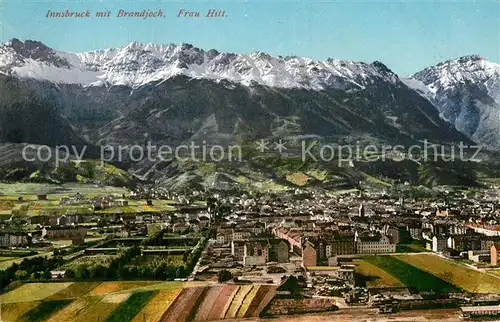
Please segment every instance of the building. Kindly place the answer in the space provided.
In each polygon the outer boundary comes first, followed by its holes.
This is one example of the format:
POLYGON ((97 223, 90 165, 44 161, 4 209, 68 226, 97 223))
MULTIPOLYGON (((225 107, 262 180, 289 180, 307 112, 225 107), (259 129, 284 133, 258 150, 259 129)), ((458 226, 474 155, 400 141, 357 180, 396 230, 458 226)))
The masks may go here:
POLYGON ((337 277, 350 283, 350 284, 354 284, 354 280, 355 266, 353 265, 341 265, 341 267, 337 272, 337 277))
POLYGON ((441 252, 445 250, 446 250, 448 241, 446 237, 444 236, 433 236, 432 239, 432 251, 437 252, 441 252))
POLYGON ((222 227, 217 229, 216 238, 217 243, 219 244, 223 244, 230 243, 233 239, 233 228, 229 227, 222 227))
POLYGON ((250 231, 246 230, 235 230, 233 233, 232 240, 237 241, 242 241, 247 240, 251 237, 252 233, 250 231))
POLYGON ((493 244, 491 247, 490 251, 491 265, 499 265, 500 253, 500 244, 493 244))
POLYGON ((329 258, 333 256, 340 255, 349 255, 357 253, 357 249, 354 235, 336 235, 328 241, 325 247, 326 258, 329 258))
POLYGON ((398 244, 400 240, 399 228, 388 228, 386 232, 386 234, 391 242, 391 243, 396 244, 398 244))
POLYGON ((488 236, 500 236, 500 225, 482 225, 469 222, 465 224, 467 225, 466 226, 472 229, 477 233, 482 234, 488 236))
POLYGON ((231 254, 237 262, 238 261, 243 261, 244 255, 244 247, 246 242, 244 241, 231 241, 231 254))
POLYGON ((472 261, 479 263, 480 262, 487 262, 489 263, 491 259, 490 253, 489 249, 488 251, 482 250, 469 250, 467 253, 467 258, 472 261))
POLYGON ((422 229, 421 225, 409 225, 408 224, 407 229, 409 232, 412 239, 418 240, 422 239, 422 229))
POLYGON ((390 253, 394 253, 396 250, 396 244, 391 243, 387 236, 382 235, 381 237, 376 236, 364 237, 360 237, 360 238, 357 244, 357 254, 369 254, 390 253))
POLYGON ((28 241, 27 234, 22 232, 8 232, 6 233, 0 233, 0 247, 17 247, 24 246, 28 244, 28 241))
POLYGON ((269 260, 269 245, 268 241, 264 240, 260 240, 256 241, 252 241, 245 243, 244 247, 243 264, 244 266, 248 266, 259 265, 261 266, 266 264, 269 260))
POLYGON ((481 238, 481 250, 486 250, 489 252, 491 248, 492 245, 496 244, 500 244, 500 237, 496 236, 498 237, 491 237, 481 238))
POLYGON ((61 216, 56 218, 56 220, 55 224, 60 226, 64 226, 73 224, 77 224, 79 221, 79 216, 77 215, 63 215, 61 216))
POLYGON ((437 223, 432 225, 432 231, 434 235, 441 235, 448 234, 450 231, 450 227, 448 224, 444 223, 437 223))
POLYGON ((32 216, 27 218, 27 222, 30 224, 35 225, 39 224, 41 225, 45 225, 49 223, 51 217, 47 215, 40 215, 36 216, 32 216))
POLYGON ((448 209, 447 208, 443 209, 442 209, 438 207, 435 213, 436 216, 439 217, 448 217, 450 214, 448 209))
POLYGON ((302 244, 301 235, 300 231, 292 229, 288 229, 281 227, 277 227, 272 230, 272 232, 277 238, 282 239, 288 242, 292 250, 297 253, 300 254, 302 250, 302 244))
POLYGON ((273 239, 275 240, 270 240, 270 244, 271 246, 270 250, 269 261, 282 263, 286 263, 289 262, 290 254, 290 249, 289 245, 286 241, 277 239, 273 239))
POLYGON ((447 247, 456 250, 460 252, 464 251, 475 250, 481 250, 481 236, 476 234, 472 235, 455 235, 448 237, 447 243, 447 247))
POLYGON ((65 272, 67 271, 63 270, 54 270, 50 272, 51 274, 51 278, 54 279, 60 279, 65 277, 65 272))
POLYGON ((338 260, 337 256, 333 256, 328 258, 328 266, 337 266, 338 264, 338 260))
POLYGON ((261 234, 265 233, 266 229, 266 227, 265 223, 261 222, 257 222, 253 221, 254 222, 248 222, 243 228, 251 233, 251 234, 256 236, 261 234))
POLYGON ((497 305, 493 306, 477 306, 465 307, 461 307, 461 317, 464 319, 476 318, 474 319, 482 318, 488 318, 489 321, 490 319, 496 317, 500 317, 500 305, 497 305))
POLYGON ((305 243, 305 247, 302 250, 302 256, 303 266, 307 267, 312 266, 317 266, 317 252, 314 244, 308 241, 305 243))
POLYGON ((50 226, 42 228, 42 238, 53 239, 71 239, 74 244, 78 244, 83 243, 87 232, 87 228, 80 226, 67 226, 63 227, 57 226, 50 226))

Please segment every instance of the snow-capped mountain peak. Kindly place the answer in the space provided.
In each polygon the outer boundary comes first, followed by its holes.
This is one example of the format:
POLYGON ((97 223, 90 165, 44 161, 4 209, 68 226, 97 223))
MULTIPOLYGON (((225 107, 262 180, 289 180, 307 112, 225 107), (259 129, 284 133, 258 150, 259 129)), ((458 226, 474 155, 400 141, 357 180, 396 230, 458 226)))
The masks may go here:
POLYGON ((450 88, 455 87, 459 84, 465 84, 470 83, 484 86, 490 95, 499 99, 500 89, 500 64, 490 62, 486 60, 478 55, 470 55, 461 57, 457 59, 445 61, 434 66, 426 68, 416 73, 410 77, 421 82, 430 89, 433 94, 439 91, 444 91, 450 88))
POLYGON ((391 82, 397 82, 397 76, 381 63, 366 64, 361 62, 345 61, 330 59, 319 61, 295 56, 283 57, 275 57, 263 52, 255 52, 248 54, 221 53, 213 49, 206 51, 189 44, 170 44, 164 45, 149 43, 132 42, 122 47, 78 53, 70 53, 54 50, 37 41, 21 41, 14 39, 0 46, 0 72, 21 77, 42 79, 58 83, 75 83, 85 85, 122 85, 138 87, 148 83, 167 79, 176 75, 184 75, 194 78, 202 78, 216 80, 226 80, 247 85, 254 83, 272 87, 285 88, 305 88, 317 90, 332 87, 344 88, 347 84, 363 87, 378 78, 391 82))
POLYGON ((500 64, 488 61, 477 55, 470 55, 440 63, 434 66, 426 68, 403 80, 407 85, 429 99, 438 109, 442 118, 454 124, 455 128, 465 134, 473 140, 494 149, 500 149, 500 64))

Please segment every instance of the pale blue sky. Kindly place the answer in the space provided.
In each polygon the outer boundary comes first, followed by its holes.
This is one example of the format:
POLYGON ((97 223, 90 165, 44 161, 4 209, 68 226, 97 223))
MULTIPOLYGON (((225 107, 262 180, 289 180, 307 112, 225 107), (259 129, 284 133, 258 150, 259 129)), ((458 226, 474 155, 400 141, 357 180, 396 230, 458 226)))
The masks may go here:
POLYGON ((400 75, 405 75, 441 61, 469 54, 478 54, 491 61, 500 62, 500 2, 496 1, 282 1, 166 1, 129 0, 115 1, 82 0, 78 1, 64 0, 3 0, 2 42, 12 38, 40 40, 52 48, 68 51, 83 51, 124 45, 132 41, 163 43, 190 43, 201 48, 240 53, 263 51, 276 55, 299 55, 317 59, 336 58, 370 62, 378 59, 400 75), (162 9, 166 14, 165 18, 143 20, 138 18, 45 19, 48 10, 63 11, 67 9, 73 11, 89 9, 93 13, 110 9, 115 13, 120 9, 129 11, 162 9), (210 8, 225 10, 227 18, 176 18, 179 9, 204 13, 210 8))

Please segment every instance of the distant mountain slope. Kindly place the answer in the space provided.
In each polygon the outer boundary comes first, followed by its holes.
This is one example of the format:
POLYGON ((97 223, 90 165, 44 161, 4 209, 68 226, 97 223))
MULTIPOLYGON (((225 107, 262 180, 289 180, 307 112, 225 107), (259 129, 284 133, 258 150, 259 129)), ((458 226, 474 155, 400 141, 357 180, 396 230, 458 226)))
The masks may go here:
POLYGON ((76 132, 69 122, 61 114, 56 105, 45 97, 37 94, 36 92, 28 87, 20 80, 2 75, 0 75, 0 142, 22 143, 24 142, 40 144, 49 144, 53 146, 60 144, 73 145, 79 146, 86 143, 76 132))
MULTIPOLYGON (((425 139, 448 143, 467 140, 441 119, 432 104, 402 83, 396 75, 379 61, 370 64, 335 60, 318 61, 297 57, 273 57, 264 53, 254 53, 247 55, 220 53, 214 50, 204 51, 187 44, 175 45, 144 45, 135 42, 121 48, 75 54, 60 52, 35 41, 21 41, 14 39, 0 46, 0 70, 7 75, 5 79, 17 78, 27 90, 57 109, 63 119, 67 120, 83 139, 94 144, 143 144, 149 140, 156 144, 177 144, 193 140, 214 143, 232 143, 238 139, 251 140, 273 137, 322 137, 334 142, 376 141, 395 144, 409 143, 425 139)), ((44 139, 48 144, 59 141, 44 139)))
POLYGON ((498 94, 495 68, 472 57, 423 71, 403 83, 396 74, 380 62, 362 63, 329 59, 323 62, 297 57, 272 57, 261 52, 247 55, 218 53, 214 50, 204 51, 189 45, 161 45, 132 43, 122 48, 74 54, 57 51, 35 41, 14 40, 0 46, 0 142, 7 142, 0 149, 5 155, 0 159, 1 177, 11 180, 52 180, 61 181, 78 176, 87 180, 126 183, 132 179, 103 167, 103 178, 89 178, 66 164, 62 174, 50 164, 33 163, 26 165, 18 155, 26 143, 57 145, 90 145, 85 158, 98 158, 97 147, 101 145, 124 146, 168 145, 173 148, 181 144, 241 144, 246 148, 244 162, 208 164, 180 159, 169 162, 145 161, 135 163, 126 158, 119 165, 143 180, 177 190, 212 187, 231 189, 248 188, 259 182, 259 189, 282 189, 290 184, 289 178, 294 176, 309 177, 311 186, 335 189, 347 189, 372 185, 386 187, 384 180, 417 184, 476 184, 475 169, 481 165, 463 162, 452 164, 405 162, 356 162, 340 167, 333 162, 305 163, 299 158, 255 154, 253 146, 257 140, 264 139, 275 142, 282 138, 290 148, 287 153, 296 152, 303 137, 323 143, 352 144, 403 145, 407 147, 425 140, 450 146, 461 141, 472 144, 468 137, 499 142, 495 135, 493 120, 498 94), (313 175, 319 168, 330 173, 325 180, 314 179, 313 175), (481 113, 462 112, 471 105, 476 112, 479 103, 483 104, 481 113), (469 72, 455 72, 465 67, 469 72))
POLYGON ((500 150, 500 65, 487 61, 480 57, 475 55, 447 61, 425 69, 411 76, 405 83, 426 97, 437 107, 442 118, 454 125, 456 129, 465 134, 471 139, 492 149, 500 150))

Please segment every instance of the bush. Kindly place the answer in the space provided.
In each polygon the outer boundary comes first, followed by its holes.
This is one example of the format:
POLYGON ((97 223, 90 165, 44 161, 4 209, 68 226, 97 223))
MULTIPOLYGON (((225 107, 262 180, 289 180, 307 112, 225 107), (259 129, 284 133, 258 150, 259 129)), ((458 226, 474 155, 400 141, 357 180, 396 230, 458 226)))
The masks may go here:
POLYGON ((223 270, 218 273, 218 281, 219 283, 223 283, 232 279, 233 277, 232 273, 230 271, 226 270, 223 270))

